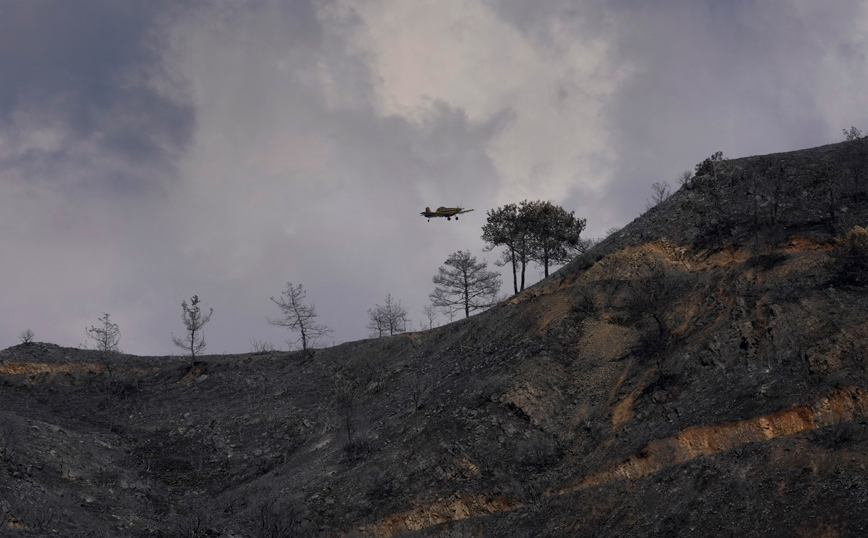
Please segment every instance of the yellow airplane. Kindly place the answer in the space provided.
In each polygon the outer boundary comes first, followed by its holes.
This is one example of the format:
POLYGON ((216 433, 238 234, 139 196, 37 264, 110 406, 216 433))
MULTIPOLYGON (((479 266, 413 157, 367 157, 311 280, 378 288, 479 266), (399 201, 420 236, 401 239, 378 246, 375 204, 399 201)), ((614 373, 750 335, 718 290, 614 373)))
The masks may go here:
POLYGON ((432 212, 429 207, 426 207, 425 211, 419 214, 428 218, 430 223, 430 218, 435 217, 446 217, 448 221, 454 216, 457 221, 458 219, 458 215, 472 211, 474 209, 464 209, 460 207, 450 208, 440 206, 437 210, 432 212))

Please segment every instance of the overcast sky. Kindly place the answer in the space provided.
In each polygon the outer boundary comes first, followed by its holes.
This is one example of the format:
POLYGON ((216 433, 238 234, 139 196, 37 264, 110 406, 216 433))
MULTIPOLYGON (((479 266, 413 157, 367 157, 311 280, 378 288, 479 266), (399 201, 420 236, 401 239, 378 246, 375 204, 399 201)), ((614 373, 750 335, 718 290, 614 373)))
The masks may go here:
POLYGON ((232 1, 0 0, 0 349, 17 344, 22 329, 33 329, 37 340, 73 347, 86 342, 85 329, 106 312, 121 327, 123 351, 141 355, 179 354, 169 336, 183 334, 180 303, 194 294, 215 314, 205 330, 209 353, 246 353, 255 339, 286 349, 290 333, 265 322, 280 312, 269 299, 285 290, 287 282, 302 283, 322 322, 335 330, 328 344, 366 338, 367 310, 391 295, 405 306, 417 327, 437 269, 453 251, 468 250, 493 266, 497 252, 484 253, 480 237, 486 210, 524 199, 549 200, 587 219, 589 238, 627 223, 642 213, 655 181, 670 181, 717 150, 734 157, 799 149, 843 140, 842 127, 868 129, 868 6, 865 1, 765 0, 589 0, 350 0, 232 1), (444 204, 476 209, 457 221, 425 220, 418 212, 444 204))

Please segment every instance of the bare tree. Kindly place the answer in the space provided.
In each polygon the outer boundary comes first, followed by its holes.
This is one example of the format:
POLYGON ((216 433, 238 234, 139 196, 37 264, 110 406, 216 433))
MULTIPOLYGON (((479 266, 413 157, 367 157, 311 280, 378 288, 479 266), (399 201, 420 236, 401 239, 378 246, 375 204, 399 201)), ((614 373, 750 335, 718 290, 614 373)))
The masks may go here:
POLYGON ((450 255, 444 263, 452 269, 441 266, 438 274, 433 277, 433 282, 437 285, 434 291, 429 296, 435 307, 446 308, 460 306, 464 309, 465 317, 469 317, 471 311, 486 308, 496 304, 496 297, 501 285, 501 279, 498 273, 487 270, 487 262, 477 262, 476 257, 471 255, 469 251, 460 251, 450 255))
POLYGON ((458 305, 451 304, 440 307, 440 311, 449 319, 449 323, 452 323, 455 319, 456 316, 461 309, 458 305))
POLYGON ((274 351, 274 346, 270 342, 259 340, 251 340, 251 352, 255 354, 259 354, 270 353, 274 351))
POLYGON ((272 301, 280 307, 284 318, 275 320, 267 318, 270 324, 286 328, 294 332, 298 332, 301 336, 291 344, 302 343, 302 349, 306 351, 310 347, 320 338, 328 335, 333 331, 325 326, 315 323, 317 316, 314 305, 307 305, 303 302, 306 296, 302 285, 295 286, 289 281, 286 289, 279 298, 271 297, 272 301))
POLYGON ((113 429, 116 410, 116 405, 117 398, 123 389, 123 385, 116 382, 115 375, 117 366, 113 356, 119 351, 118 344, 121 334, 118 325, 111 322, 109 314, 105 313, 99 318, 100 326, 93 326, 85 329, 86 336, 95 341, 95 347, 98 352, 97 356, 106 373, 105 382, 103 389, 105 397, 105 406, 109 419, 109 432, 113 429))
POLYGON ((198 295, 194 295, 191 299, 191 303, 188 307, 186 301, 182 301, 182 320, 186 328, 186 334, 183 339, 176 337, 172 333, 172 340, 175 345, 185 350, 190 352, 191 360, 195 360, 195 358, 206 346, 202 331, 203 325, 209 321, 213 312, 213 307, 206 316, 200 311, 198 295))
POLYGON ((111 323, 109 314, 105 313, 101 317, 97 319, 101 322, 101 326, 92 326, 86 329, 86 336, 94 340, 96 344, 96 349, 104 354, 117 352, 119 339, 121 335, 118 324, 111 323))
POLYGON ((678 176, 677 180, 679 185, 688 185, 693 177, 693 173, 689 170, 685 170, 678 176))
POLYGON ((400 301, 395 302, 388 293, 384 305, 377 305, 372 309, 368 309, 369 322, 367 327, 374 332, 372 336, 381 337, 387 334, 392 335, 403 333, 407 331, 408 311, 401 305, 400 301))
POLYGON ((20 333, 18 337, 22 344, 28 344, 32 342, 33 338, 35 337, 35 333, 29 328, 24 330, 20 333))
POLYGON ((850 141, 857 140, 863 138, 862 131, 853 126, 849 130, 845 129, 841 129, 845 137, 845 140, 850 141))
POLYGON ((646 204, 646 210, 655 206, 668 199, 671 194, 671 187, 667 181, 663 181, 661 182, 656 182, 652 184, 652 191, 653 193, 651 201, 646 204))
POLYGON ((433 329, 433 324, 437 317, 437 309, 432 305, 427 305, 423 308, 423 312, 428 322, 427 327, 428 330, 433 329))

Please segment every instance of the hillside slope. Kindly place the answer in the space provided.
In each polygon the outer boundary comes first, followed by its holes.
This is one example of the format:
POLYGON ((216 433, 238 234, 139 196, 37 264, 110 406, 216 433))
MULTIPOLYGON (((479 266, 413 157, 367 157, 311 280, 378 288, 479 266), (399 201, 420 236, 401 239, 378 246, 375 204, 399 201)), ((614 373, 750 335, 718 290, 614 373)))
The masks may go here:
POLYGON ((97 352, 35 343, 0 351, 0 520, 10 536, 699 536, 863 536, 868 528, 868 354, 868 292, 864 286, 864 251, 848 251, 842 238, 853 226, 868 223, 868 141, 861 140, 795 152, 722 162, 546 280, 482 314, 425 332, 350 343, 315 352, 202 357, 194 363, 179 357, 100 356, 97 352))

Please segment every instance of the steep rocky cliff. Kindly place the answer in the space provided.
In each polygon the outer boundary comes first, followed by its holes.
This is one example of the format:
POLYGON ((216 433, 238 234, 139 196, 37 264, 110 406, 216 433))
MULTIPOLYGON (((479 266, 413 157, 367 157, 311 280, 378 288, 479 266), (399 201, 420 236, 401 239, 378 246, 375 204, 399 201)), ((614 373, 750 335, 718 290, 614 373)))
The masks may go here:
POLYGON ((203 357, 195 363, 176 357, 102 356, 97 352, 32 343, 0 351, 0 531, 13 536, 700 536, 864 536, 868 530, 868 316, 864 250, 851 229, 868 221, 868 141, 860 140, 802 151, 713 163, 674 195, 544 281, 482 314, 425 332, 344 344, 310 354, 295 352, 203 357))

